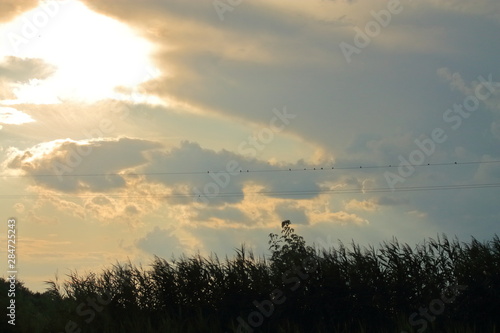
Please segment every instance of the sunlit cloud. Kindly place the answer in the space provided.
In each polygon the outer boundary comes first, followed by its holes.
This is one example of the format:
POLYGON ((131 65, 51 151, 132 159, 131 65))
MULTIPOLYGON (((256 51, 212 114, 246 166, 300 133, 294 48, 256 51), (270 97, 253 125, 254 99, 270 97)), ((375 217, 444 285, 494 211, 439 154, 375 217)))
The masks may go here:
POLYGON ((355 210, 364 211, 374 211, 378 209, 377 205, 374 201, 368 200, 364 200, 360 201, 360 200, 353 199, 345 203, 345 208, 349 211, 355 210))
MULTIPOLYGON (((4 124, 8 124, 19 125, 26 123, 34 122, 35 120, 28 115, 24 113, 23 112, 11 107, 1 107, 0 105, 0 123, 4 124)), ((0 128, 2 128, 1 126, 0 124, 0 128)))

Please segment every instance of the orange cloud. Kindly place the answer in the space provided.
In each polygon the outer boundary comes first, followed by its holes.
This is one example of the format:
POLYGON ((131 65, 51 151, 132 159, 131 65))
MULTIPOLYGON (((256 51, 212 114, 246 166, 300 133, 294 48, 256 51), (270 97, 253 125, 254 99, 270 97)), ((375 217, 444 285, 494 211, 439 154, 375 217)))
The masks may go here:
POLYGON ((0 22, 6 22, 11 20, 22 13, 34 8, 38 6, 39 2, 38 0, 2 0, 0 3, 0 22))

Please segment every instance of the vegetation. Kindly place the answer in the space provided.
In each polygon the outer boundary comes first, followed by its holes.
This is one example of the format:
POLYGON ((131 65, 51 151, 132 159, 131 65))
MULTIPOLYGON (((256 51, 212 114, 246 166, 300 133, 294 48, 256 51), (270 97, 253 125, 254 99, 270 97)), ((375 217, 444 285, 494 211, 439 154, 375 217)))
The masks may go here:
MULTIPOLYGON (((206 258, 199 255, 188 257, 184 256, 170 261, 156 257, 148 270, 128 263, 118 263, 99 274, 92 273, 84 276, 72 273, 65 282, 51 281, 45 293, 33 293, 18 283, 16 296, 17 310, 16 332, 254 332, 482 332, 494 332, 499 325, 500 301, 500 238, 495 235, 492 240, 482 243, 474 239, 467 243, 451 240, 444 236, 428 240, 413 248, 394 239, 377 247, 362 248, 355 244, 320 250, 307 246, 303 238, 295 233, 289 221, 283 221, 281 235, 269 234, 270 258, 256 257, 243 246, 237 250, 234 257, 221 260, 215 255, 206 258)), ((0 280, 0 304, 6 304, 8 281, 0 280)), ((3 320, 0 332, 13 331, 3 320)))

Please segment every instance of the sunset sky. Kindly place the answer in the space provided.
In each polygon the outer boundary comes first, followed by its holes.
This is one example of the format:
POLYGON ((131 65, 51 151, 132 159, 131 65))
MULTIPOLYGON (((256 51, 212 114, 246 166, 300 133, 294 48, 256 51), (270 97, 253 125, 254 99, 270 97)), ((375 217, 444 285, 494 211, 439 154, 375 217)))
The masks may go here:
POLYGON ((5 259, 7 220, 12 216, 18 220, 17 251, 19 278, 31 289, 43 291, 45 281, 58 275, 62 281, 70 271, 90 272, 127 260, 147 266, 156 254, 167 259, 192 253, 231 255, 243 242, 258 254, 267 254, 268 233, 279 233, 281 221, 287 219, 308 242, 326 246, 354 241, 362 245, 377 244, 395 237, 412 245, 442 233, 467 241, 472 235, 482 241, 500 233, 500 39, 500 6, 497 0, 389 0, 231 0, 67 0, 63 1, 1 0, 0 5, 0 206, 3 218, 1 256, 5 259))

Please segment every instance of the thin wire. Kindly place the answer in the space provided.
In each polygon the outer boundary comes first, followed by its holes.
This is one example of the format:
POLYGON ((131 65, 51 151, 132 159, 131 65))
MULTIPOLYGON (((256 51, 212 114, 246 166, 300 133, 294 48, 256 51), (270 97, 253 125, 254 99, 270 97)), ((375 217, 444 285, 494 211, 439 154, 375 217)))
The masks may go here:
MULTIPOLYGON (((209 171, 186 171, 162 172, 140 173, 132 173, 128 174, 120 173, 110 173, 80 174, 43 174, 21 175, 0 175, 0 177, 13 178, 26 178, 31 177, 35 178, 42 177, 96 177, 119 176, 149 176, 172 175, 189 175, 217 173, 225 173, 229 172, 225 170, 213 171, 207 170, 209 171)), ((390 164, 388 165, 357 166, 337 167, 333 166, 325 167, 301 168, 275 169, 264 169, 258 170, 242 169, 236 170, 240 173, 255 173, 288 172, 299 172, 345 170, 371 169, 390 168, 397 168, 400 166, 390 164)), ((492 161, 479 161, 457 162, 432 163, 422 164, 404 164, 405 167, 421 167, 440 166, 486 164, 500 163, 500 160, 496 160, 492 161)))
MULTIPOLYGON (((248 194, 274 196, 288 196, 330 194, 352 194, 359 193, 363 194, 370 193, 393 192, 406 192, 425 191, 446 190, 469 189, 473 189, 496 188, 500 187, 500 183, 484 183, 482 184, 441 185, 425 186, 413 186, 394 188, 360 188, 321 190, 306 190, 284 191, 270 191, 240 192, 224 192, 213 196, 209 195, 204 196, 205 198, 232 197, 243 197, 248 194)), ((169 193, 162 194, 156 193, 157 194, 143 195, 106 194, 107 197, 122 198, 153 198, 157 197, 168 198, 195 198, 201 196, 197 194, 187 194, 179 193, 175 194, 169 193)), ((89 197, 95 197, 95 194, 76 195, 66 194, 56 194, 52 195, 42 194, 9 194, 7 195, 0 195, 0 199, 16 197, 40 197, 44 196, 71 197, 78 197, 82 198, 89 197)))

